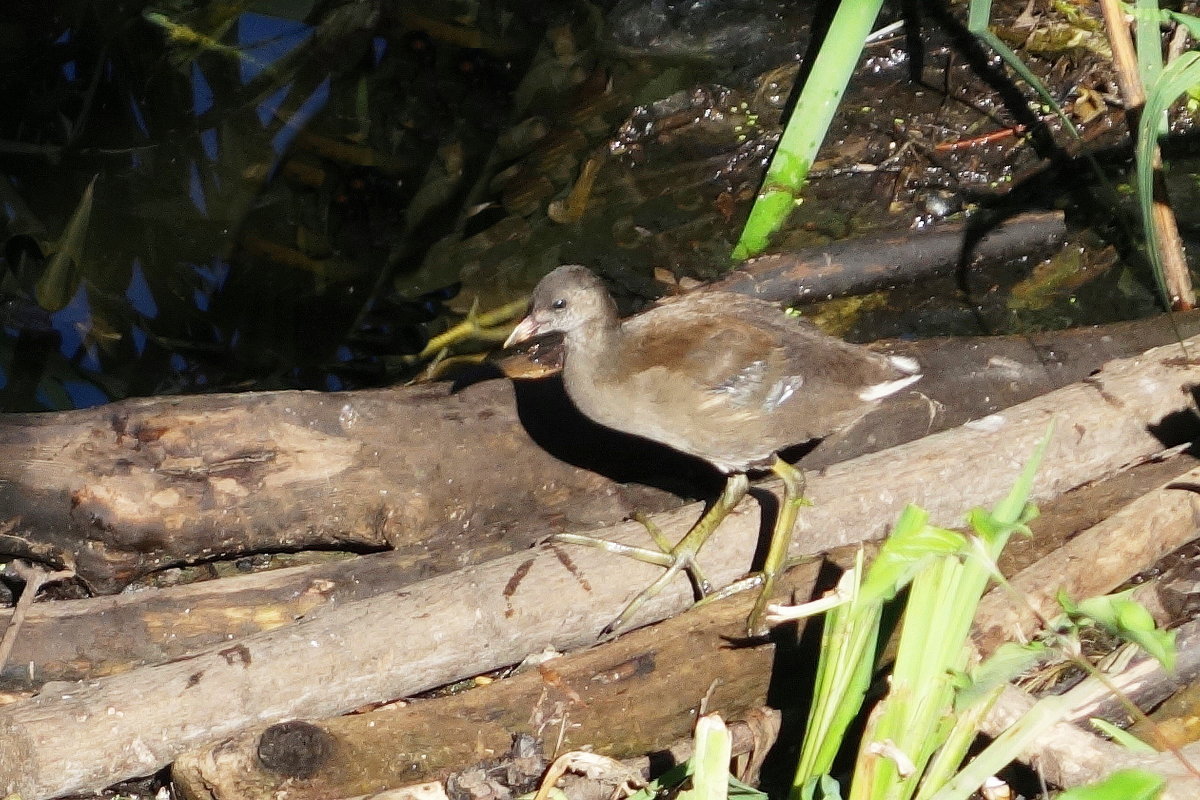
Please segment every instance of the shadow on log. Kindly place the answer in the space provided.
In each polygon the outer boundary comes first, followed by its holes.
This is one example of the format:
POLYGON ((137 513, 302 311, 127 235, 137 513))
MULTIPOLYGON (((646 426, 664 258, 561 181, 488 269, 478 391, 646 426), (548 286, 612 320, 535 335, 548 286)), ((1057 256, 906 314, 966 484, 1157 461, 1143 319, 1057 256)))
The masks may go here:
MULTIPOLYGON (((679 498, 643 487, 614 483, 655 470, 681 478, 672 488, 703 496, 712 474, 671 452, 599 429, 572 410, 552 380, 521 385, 515 400, 508 382, 491 380, 452 393, 448 386, 330 395, 294 392, 131 401, 90 411, 0 418, 0 471, 7 514, 23 511, 25 537, 7 545, 54 547, 79 563, 92 583, 117 589, 127 576, 164 564, 302 546, 395 547, 354 560, 224 579, 220 583, 33 606, 0 687, 27 690, 49 680, 87 679, 186 656, 213 644, 288 624, 328 603, 343 603, 401 589, 412 582, 525 549, 548 532, 616 524, 635 509, 650 512, 679 505, 679 498), (106 527, 92 527, 71 502, 77 492, 94 494, 107 489, 106 527), (261 455, 224 473, 235 441, 261 455), (285 449, 328 440, 331 451, 285 449), (160 553, 144 550, 153 539, 171 541, 160 553), (109 422, 116 416, 126 421, 120 436, 109 422), (676 460, 655 463, 649 453, 676 460)), ((809 470, 976 418, 1088 375, 1111 357, 1175 336, 1167 320, 1161 319, 1037 337, 938 340, 893 346, 925 363, 922 391, 804 458, 809 470)), ((1200 316, 1176 315, 1181 329, 1196 328, 1200 316)))
MULTIPOLYGON (((130 400, 84 411, 0 417, 0 517, 21 521, 13 533, 0 537, 0 553, 73 567, 94 592, 115 592, 151 571, 178 564, 253 553, 313 549, 392 550, 407 561, 410 580, 433 575, 521 548, 553 531, 619 521, 635 510, 656 511, 678 504, 670 495, 641 486, 621 486, 612 479, 654 481, 653 475, 679 476, 666 487, 695 496, 710 496, 714 476, 666 450, 598 428, 578 415, 552 385, 522 387, 520 413, 508 381, 485 380, 456 391, 444 384, 339 394, 288 392, 130 400)), ((1170 320, 1159 319, 1086 330, 1025 337, 931 340, 889 347, 922 361, 926 375, 907 403, 891 402, 844 435, 805 458, 801 466, 813 469, 962 423, 1083 378, 1111 359, 1175 340, 1170 320)), ((1200 327, 1200 315, 1176 315, 1176 324, 1185 334, 1200 327)))
MULTIPOLYGON (((0 707, 0 792, 17 792, 32 800, 109 785, 123 778, 154 772, 188 749, 247 727, 302 715, 316 717, 342 713, 382 699, 404 696, 518 661, 548 645, 562 651, 593 643, 595 634, 659 570, 587 548, 552 546, 509 556, 364 600, 326 608, 291 626, 245 637, 174 662, 78 684, 47 684, 39 696, 0 707)), ((881 536, 906 502, 925 506, 934 524, 955 524, 965 510, 1003 495, 1052 420, 1059 421, 1034 487, 1035 498, 1050 497, 1162 451, 1163 442, 1148 429, 1170 415, 1192 416, 1191 386, 1200 381, 1200 370, 1171 346, 1107 365, 1098 375, 975 423, 832 467, 809 478, 809 495, 816 504, 802 514, 793 554, 817 552, 881 536)), ((737 508, 702 554, 703 568, 717 586, 739 577, 749 562, 762 521, 753 503, 737 508)), ((675 614, 691 603, 691 591, 682 577, 645 605, 636 622, 646 623, 675 614)), ((661 514, 656 520, 668 536, 678 536, 696 518, 696 507, 661 514)), ((598 532, 607 538, 642 542, 640 525, 626 524, 598 532)))

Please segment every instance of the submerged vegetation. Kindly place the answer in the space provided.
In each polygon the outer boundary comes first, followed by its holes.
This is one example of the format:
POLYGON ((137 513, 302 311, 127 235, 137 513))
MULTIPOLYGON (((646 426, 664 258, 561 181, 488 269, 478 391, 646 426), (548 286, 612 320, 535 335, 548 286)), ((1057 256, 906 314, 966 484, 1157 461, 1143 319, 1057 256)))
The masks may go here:
MULTIPOLYGON (((8 37, 0 140, 5 216, 0 405, 9 410, 76 407, 132 395, 255 388, 355 388, 412 377, 427 343, 457 321, 518 300, 538 278, 558 263, 585 262, 617 279, 627 308, 662 292, 651 276, 667 268, 678 279, 714 277, 727 269, 761 186, 766 158, 801 132, 810 145, 802 155, 781 148, 776 162, 808 183, 801 206, 790 188, 774 203, 788 221, 771 246, 784 251, 868 231, 918 229, 973 209, 1004 215, 1022 203, 1065 205, 1096 223, 1081 243, 1087 263, 1065 280, 1056 264, 1042 274, 1002 273, 928 287, 894 304, 924 305, 921 316, 876 302, 863 315, 871 332, 905 335, 1040 328, 1146 313, 1154 304, 1136 258, 1103 273, 1114 256, 1097 245, 1096 234, 1132 254, 1085 161, 1117 139, 1104 128, 1114 117, 1103 40, 1086 12, 1057 8, 1032 22, 1006 6, 981 28, 976 3, 969 24, 999 53, 1017 36, 1031 43, 1012 64, 1018 81, 1039 83, 1086 138, 1059 141, 1040 110, 979 78, 981 50, 958 60, 945 38, 958 22, 936 4, 910 20, 875 2, 832 5, 812 20, 789 4, 744 2, 659 12, 636 2, 559 4, 538 9, 487 3, 444 10, 372 3, 240 2, 210 7, 73 0, 50 9, 14 8, 0 32, 8 37), (790 101, 801 64, 807 88, 823 86, 823 126, 813 125, 804 95, 790 101), (1024 281, 1038 299, 1011 304, 991 286, 1024 281), (863 50, 861 34, 873 21, 891 24, 863 50), (1065 71, 1082 76, 1074 86, 1048 84, 1065 71), (937 82, 956 86, 949 104, 937 82), (812 22, 825 34, 810 41, 812 22)), ((471 328, 475 348, 497 339, 471 328)))

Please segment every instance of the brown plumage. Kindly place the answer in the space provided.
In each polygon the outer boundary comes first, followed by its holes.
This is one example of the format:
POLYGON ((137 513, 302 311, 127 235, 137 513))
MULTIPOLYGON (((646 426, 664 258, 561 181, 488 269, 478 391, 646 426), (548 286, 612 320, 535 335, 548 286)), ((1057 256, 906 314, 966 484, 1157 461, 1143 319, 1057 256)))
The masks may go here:
MULTIPOLYGON (((569 396, 583 414, 607 427, 650 439, 707 461, 731 478, 715 508, 732 508, 745 492, 747 470, 769 468, 799 484, 799 474, 775 455, 782 448, 827 436, 856 422, 880 400, 919 379, 917 364, 907 359, 891 358, 824 334, 810 324, 788 316, 769 303, 730 293, 691 294, 623 321, 602 282, 583 266, 569 265, 553 270, 535 288, 529 314, 510 335, 507 345, 553 331, 564 334, 563 382, 569 396)), ((678 561, 664 578, 683 568, 695 576, 692 559, 724 512, 712 520, 708 513, 671 553, 678 561)), ((775 531, 790 542, 790 522, 787 531, 775 531)), ((631 609, 617 621, 623 624, 631 609)))

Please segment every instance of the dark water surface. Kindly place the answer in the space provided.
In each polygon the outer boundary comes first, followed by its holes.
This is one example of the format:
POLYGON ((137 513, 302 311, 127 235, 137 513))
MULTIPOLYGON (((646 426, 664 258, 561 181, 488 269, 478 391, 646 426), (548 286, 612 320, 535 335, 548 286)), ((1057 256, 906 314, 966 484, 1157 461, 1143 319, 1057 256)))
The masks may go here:
MULTIPOLYGON (((411 377, 418 367, 405 357, 473 307, 484 310, 518 297, 558 263, 584 262, 608 275, 627 309, 661 292, 654 269, 705 280, 721 273, 755 193, 813 25, 822 23, 822 3, 461 2, 428 4, 313 0, 242 0, 221 4, 77 0, 47 5, 11 0, 0 13, 0 241, 0 411, 77 408, 127 396, 222 390, 290 388, 341 389, 382 385, 411 377)), ((952 104, 911 79, 903 36, 872 44, 832 135, 829 161, 816 165, 811 191, 784 246, 818 243, 874 229, 919 227, 962 210, 961 184, 988 172, 957 154, 911 167, 913 131, 952 104)), ((898 313, 893 301, 854 307, 857 322, 839 325, 859 338, 1063 324, 1078 320, 1074 287, 1045 299, 1038 280, 1062 286, 1051 265, 1017 265, 1008 277, 919 289, 898 313), (1037 299, 1017 303, 993 290, 1028 278, 1037 299)), ((1115 316, 1128 316, 1152 304, 1141 286, 1097 290, 1102 305, 1123 296, 1115 316)), ((950 52, 934 41, 924 59, 937 75, 946 72, 950 52)), ((992 159, 1014 171, 1028 150, 992 159)))

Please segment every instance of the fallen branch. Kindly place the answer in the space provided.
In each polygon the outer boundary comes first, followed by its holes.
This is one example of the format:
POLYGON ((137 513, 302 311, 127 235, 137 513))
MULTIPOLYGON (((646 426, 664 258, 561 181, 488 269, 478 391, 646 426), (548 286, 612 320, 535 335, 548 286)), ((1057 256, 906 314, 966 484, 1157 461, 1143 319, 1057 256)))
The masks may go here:
MULTIPOLYGON (((46 686, 41 696, 0 708, 0 791, 35 800, 108 785, 124 778, 153 772, 193 746, 257 723, 296 716, 331 716, 380 700, 408 695, 513 662, 548 645, 563 651, 592 642, 596 633, 657 571, 651 567, 590 550, 555 546, 504 558, 409 586, 404 591, 332 608, 287 628, 255 635, 183 660, 83 684, 46 686)), ((993 501, 1007 489, 1051 421, 1070 408, 1073 418, 1060 420, 1034 487, 1034 497, 1047 498, 1158 452, 1179 433, 1163 420, 1188 423, 1183 432, 1191 438, 1195 422, 1189 387, 1200 378, 1200 368, 1179 357, 1176 345, 1110 364, 1095 377, 963 427, 833 467, 809 480, 809 493, 816 505, 803 513, 793 553, 810 553, 881 536, 906 502, 923 505, 937 524, 957 524, 964 509, 993 501)), ((710 579, 720 586, 739 576, 749 564, 760 524, 758 509, 746 503, 732 515, 705 551, 704 566, 710 579)), ((674 614, 690 603, 690 592, 683 578, 644 606, 640 623, 674 614)), ((679 535, 695 518, 697 507, 665 514, 659 520, 668 535, 679 535)), ((606 536, 641 542, 641 527, 633 523, 601 532, 606 536)))

